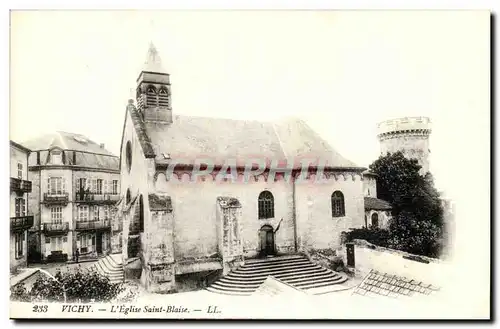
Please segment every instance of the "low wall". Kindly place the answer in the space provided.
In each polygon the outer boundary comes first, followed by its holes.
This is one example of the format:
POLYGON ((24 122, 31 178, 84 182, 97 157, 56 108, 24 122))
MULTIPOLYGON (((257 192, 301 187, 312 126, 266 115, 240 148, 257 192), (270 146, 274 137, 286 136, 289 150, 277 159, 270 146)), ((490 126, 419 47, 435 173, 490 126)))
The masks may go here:
POLYGON ((355 269, 363 273, 371 270, 371 269, 395 275, 402 276, 438 286, 444 286, 452 276, 451 264, 437 259, 421 256, 419 256, 396 250, 373 245, 364 240, 354 240, 355 248, 355 269), (417 258, 421 261, 410 259, 407 258, 417 258))

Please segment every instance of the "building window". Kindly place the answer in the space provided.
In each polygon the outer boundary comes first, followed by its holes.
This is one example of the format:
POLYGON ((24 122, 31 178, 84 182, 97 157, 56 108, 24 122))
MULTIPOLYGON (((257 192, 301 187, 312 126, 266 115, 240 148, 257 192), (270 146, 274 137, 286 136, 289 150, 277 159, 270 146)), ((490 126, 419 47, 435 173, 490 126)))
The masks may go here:
POLYGON ((24 239, 25 233, 23 232, 19 233, 15 233, 15 257, 18 258, 22 257, 24 254, 24 250, 23 245, 24 247, 24 239))
POLYGON ((52 178, 48 178, 48 194, 55 195, 60 195, 64 193, 65 189, 65 182, 63 178, 61 177, 50 177, 52 178))
POLYGON ((24 198, 16 198, 15 201, 15 213, 16 217, 25 216, 26 212, 26 203, 24 198))
POLYGON ((379 224, 379 222, 378 213, 373 213, 371 217, 371 224, 373 228, 378 228, 379 224))
POLYGON ((345 216, 345 210, 344 197, 341 191, 336 191, 332 194, 331 198, 332 214, 333 217, 340 217, 345 216))
POLYGON ((99 195, 103 193, 103 180, 101 179, 97 179, 96 182, 96 194, 100 194, 99 195))
POLYGON ((89 209, 87 205, 82 205, 78 207, 78 220, 81 221, 88 221, 89 216, 89 209))
POLYGON ((274 217, 274 199, 272 193, 268 191, 264 191, 259 194, 258 201, 258 213, 259 219, 275 218, 274 217))
POLYGON ((104 215, 104 219, 109 219, 109 208, 106 204, 104 207, 103 205, 104 215))
POLYGON ((57 251, 62 251, 63 248, 62 243, 63 245, 62 237, 60 236, 58 237, 53 237, 50 239, 51 243, 51 250, 52 252, 57 251))
POLYGON ((126 163, 128 172, 130 172, 131 168, 132 158, 132 148, 131 143, 129 140, 126 145, 126 163))
POLYGON ((112 183, 112 194, 116 195, 117 193, 118 195, 118 180, 113 180, 112 183))
POLYGON ((93 205, 93 221, 98 221, 99 219, 99 206, 95 205, 94 207, 93 205))
POLYGON ((54 224, 62 224, 62 207, 52 207, 51 210, 51 222, 54 224))
POLYGON ((53 150, 55 151, 51 151, 51 163, 54 164, 58 164, 56 165, 62 164, 62 155, 61 151, 57 150, 53 150))
POLYGON ((17 165, 17 175, 19 179, 23 179, 23 164, 20 162, 18 162, 17 165))

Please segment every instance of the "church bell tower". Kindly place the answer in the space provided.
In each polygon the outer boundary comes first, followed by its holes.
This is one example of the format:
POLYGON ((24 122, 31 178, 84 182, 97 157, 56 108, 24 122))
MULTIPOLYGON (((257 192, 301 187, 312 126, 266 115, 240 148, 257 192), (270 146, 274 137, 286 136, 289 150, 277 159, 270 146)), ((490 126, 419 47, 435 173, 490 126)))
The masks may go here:
POLYGON ((168 124, 172 123, 171 92, 170 79, 169 75, 162 66, 161 59, 155 46, 151 43, 149 47, 147 57, 141 72, 137 80, 136 96, 138 108, 142 114, 145 122, 149 122, 161 124, 168 124))

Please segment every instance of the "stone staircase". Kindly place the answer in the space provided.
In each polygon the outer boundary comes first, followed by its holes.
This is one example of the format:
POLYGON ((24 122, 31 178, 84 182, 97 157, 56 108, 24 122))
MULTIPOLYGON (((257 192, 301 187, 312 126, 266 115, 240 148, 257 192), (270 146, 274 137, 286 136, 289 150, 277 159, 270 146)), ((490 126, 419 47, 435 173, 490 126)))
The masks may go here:
POLYGON ((124 272, 123 270, 121 254, 112 254, 100 259, 97 263, 92 266, 91 270, 96 271, 102 275, 108 277, 112 283, 118 283, 123 282, 124 278, 124 272))
POLYGON ((212 292, 233 295, 250 295, 263 283, 268 276, 271 276, 295 287, 306 291, 309 289, 331 286, 347 281, 347 276, 322 267, 311 262, 305 256, 299 255, 286 255, 262 259, 246 260, 244 265, 232 271, 225 276, 217 280, 206 289, 212 292))

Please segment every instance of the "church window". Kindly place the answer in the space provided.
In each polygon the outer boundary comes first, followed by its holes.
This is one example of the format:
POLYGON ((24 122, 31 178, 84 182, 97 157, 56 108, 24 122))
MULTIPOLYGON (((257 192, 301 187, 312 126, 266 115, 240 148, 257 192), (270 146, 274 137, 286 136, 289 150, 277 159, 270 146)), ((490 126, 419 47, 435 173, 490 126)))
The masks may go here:
POLYGON ((373 213, 371 217, 371 226, 374 228, 378 228, 379 224, 379 220, 378 215, 377 213, 373 213))
POLYGON ((127 169, 130 173, 131 168, 132 158, 132 148, 131 143, 129 140, 126 145, 126 161, 127 169))
POLYGON ((129 204, 131 200, 131 194, 130 189, 127 189, 126 196, 126 203, 129 204))
POLYGON ((139 230, 140 232, 144 232, 144 208, 143 197, 142 194, 139 198, 139 230))
POLYGON ((158 95, 155 87, 153 86, 148 86, 147 90, 146 99, 146 105, 149 106, 157 106, 158 100, 158 95))
POLYGON ((166 88, 162 87, 159 91, 158 104, 158 106, 164 107, 168 107, 169 105, 169 101, 168 92, 166 88))
POLYGON ((264 191, 259 194, 258 201, 258 211, 259 219, 275 218, 274 217, 274 198, 271 192, 267 191, 264 191))
POLYGON ((334 191, 331 197, 332 215, 334 217, 340 217, 345 216, 345 210, 344 197, 341 191, 334 191))

